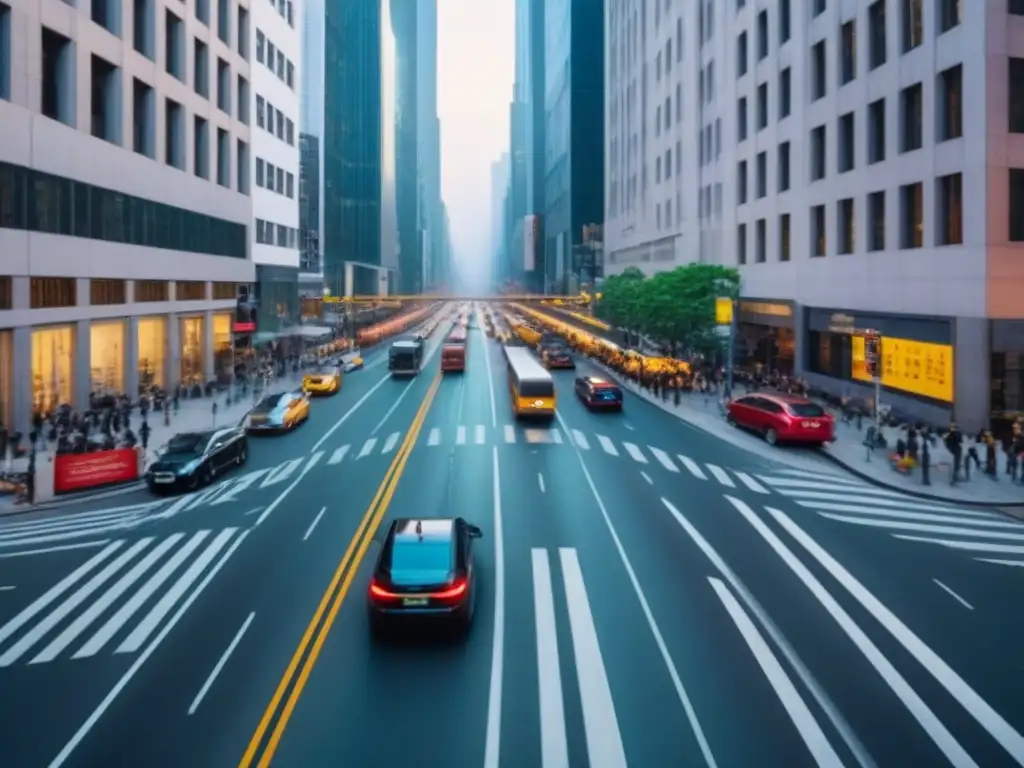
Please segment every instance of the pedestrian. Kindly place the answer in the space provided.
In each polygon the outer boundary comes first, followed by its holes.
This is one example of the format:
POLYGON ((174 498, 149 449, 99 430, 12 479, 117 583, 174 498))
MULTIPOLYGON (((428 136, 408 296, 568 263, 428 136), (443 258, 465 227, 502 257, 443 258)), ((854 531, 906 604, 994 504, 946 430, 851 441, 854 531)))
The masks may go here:
POLYGON ((945 446, 951 455, 953 462, 951 477, 951 485, 956 485, 959 481, 959 476, 963 458, 963 435, 958 429, 955 422, 951 422, 948 430, 943 436, 943 441, 945 446))

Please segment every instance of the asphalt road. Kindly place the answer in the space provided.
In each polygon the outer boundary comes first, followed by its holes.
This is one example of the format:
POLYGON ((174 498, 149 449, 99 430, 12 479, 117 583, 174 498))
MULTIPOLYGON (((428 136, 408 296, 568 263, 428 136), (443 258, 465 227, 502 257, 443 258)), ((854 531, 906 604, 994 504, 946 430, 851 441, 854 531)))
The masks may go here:
POLYGON ((1000 564, 1006 551, 951 547, 954 527, 967 540, 1012 547, 1024 530, 1003 518, 916 502, 832 475, 790 471, 679 422, 628 393, 623 414, 591 414, 572 397, 573 372, 557 372, 558 418, 551 426, 514 423, 499 346, 473 330, 466 374, 440 377, 436 355, 411 383, 385 379, 382 365, 351 375, 338 397, 315 403, 311 423, 281 438, 253 441, 250 465, 212 494, 76 549, 0 559, 0 764, 20 766, 329 766, 604 766, 1024 765, 1020 568, 1000 564), (381 647, 370 642, 364 600, 377 526, 394 517, 461 515, 484 530, 478 553, 482 590, 474 627, 467 639, 381 647), (180 564, 150 590, 169 560, 180 564))

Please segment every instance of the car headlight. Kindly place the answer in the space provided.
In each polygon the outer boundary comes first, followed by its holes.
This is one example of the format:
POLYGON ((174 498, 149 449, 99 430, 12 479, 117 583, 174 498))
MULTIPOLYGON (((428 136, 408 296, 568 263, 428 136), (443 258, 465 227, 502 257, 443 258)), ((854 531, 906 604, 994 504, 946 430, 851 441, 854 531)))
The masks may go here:
POLYGON ((201 462, 201 459, 195 459, 182 466, 178 469, 176 474, 181 475, 188 475, 193 473, 197 469, 201 462))

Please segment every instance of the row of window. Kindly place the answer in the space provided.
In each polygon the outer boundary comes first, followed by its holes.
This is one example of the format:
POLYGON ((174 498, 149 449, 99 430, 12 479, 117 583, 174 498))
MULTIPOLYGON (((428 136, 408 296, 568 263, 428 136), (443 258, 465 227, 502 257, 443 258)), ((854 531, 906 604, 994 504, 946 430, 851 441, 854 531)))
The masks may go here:
POLYGON ((295 191, 295 181, 294 174, 260 158, 256 158, 256 186, 283 195, 290 199, 294 199, 295 191))
MULTIPOLYGON (((32 277, 30 281, 29 302, 30 309, 39 309, 73 307, 78 305, 77 279, 65 277, 32 277)), ((128 304, 128 280, 116 278, 91 278, 89 282, 89 304, 93 306, 106 306, 128 304)), ((164 302, 169 300, 169 281, 155 280, 136 280, 134 284, 134 301, 141 303, 164 302)), ((201 301, 207 298, 207 285, 205 281, 175 281, 175 296, 177 301, 201 301)), ((217 300, 233 300, 238 296, 239 284, 228 282, 213 282, 212 287, 212 299, 217 300)), ((0 309, 11 309, 12 282, 10 276, 0 277, 0 309)))
POLYGON ((288 25, 294 28, 294 10, 292 0, 269 0, 271 6, 275 8, 281 17, 287 21, 288 25))
POLYGON ((260 219, 255 219, 255 243, 285 248, 294 249, 298 247, 298 229, 260 219))
POLYGON ((247 258, 247 226, 193 211, 163 204, 66 178, 7 163, 0 163, 0 228, 25 230, 170 250, 240 258, 247 258))
POLYGON ((262 96, 256 95, 256 122, 258 127, 266 130, 291 146, 295 146, 295 125, 291 118, 286 117, 283 113, 262 96))
POLYGON ((264 65, 290 88, 295 89, 295 66, 284 54, 282 50, 274 45, 261 30, 257 30, 256 45, 256 58, 259 63, 264 65))
MULTIPOLYGON (((234 114, 242 124, 249 124, 249 81, 239 73, 235 79, 235 110, 232 109, 232 88, 230 64, 224 59, 216 57, 215 100, 218 109, 228 115, 234 114)), ((193 88, 196 94, 209 99, 211 74, 209 46, 198 37, 193 39, 193 88)))

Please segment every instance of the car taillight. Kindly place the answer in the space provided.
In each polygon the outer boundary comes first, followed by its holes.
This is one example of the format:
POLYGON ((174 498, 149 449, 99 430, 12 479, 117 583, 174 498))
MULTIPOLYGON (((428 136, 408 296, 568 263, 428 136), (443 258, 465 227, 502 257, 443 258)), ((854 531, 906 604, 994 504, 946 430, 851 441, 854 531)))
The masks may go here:
POLYGON ((369 589, 370 596, 374 599, 380 601, 394 600, 399 598, 401 596, 389 591, 380 585, 376 580, 372 580, 369 589))
POLYGON ((370 581, 369 592, 371 598, 377 601, 392 601, 411 596, 439 600, 451 600, 459 598, 465 594, 468 588, 468 581, 464 578, 459 578, 449 586, 439 591, 424 593, 399 594, 388 590, 375 580, 370 581))
POLYGON ((461 597, 468 590, 468 583, 466 579, 457 579, 451 586, 443 590, 429 594, 428 597, 440 600, 448 600, 461 597))

